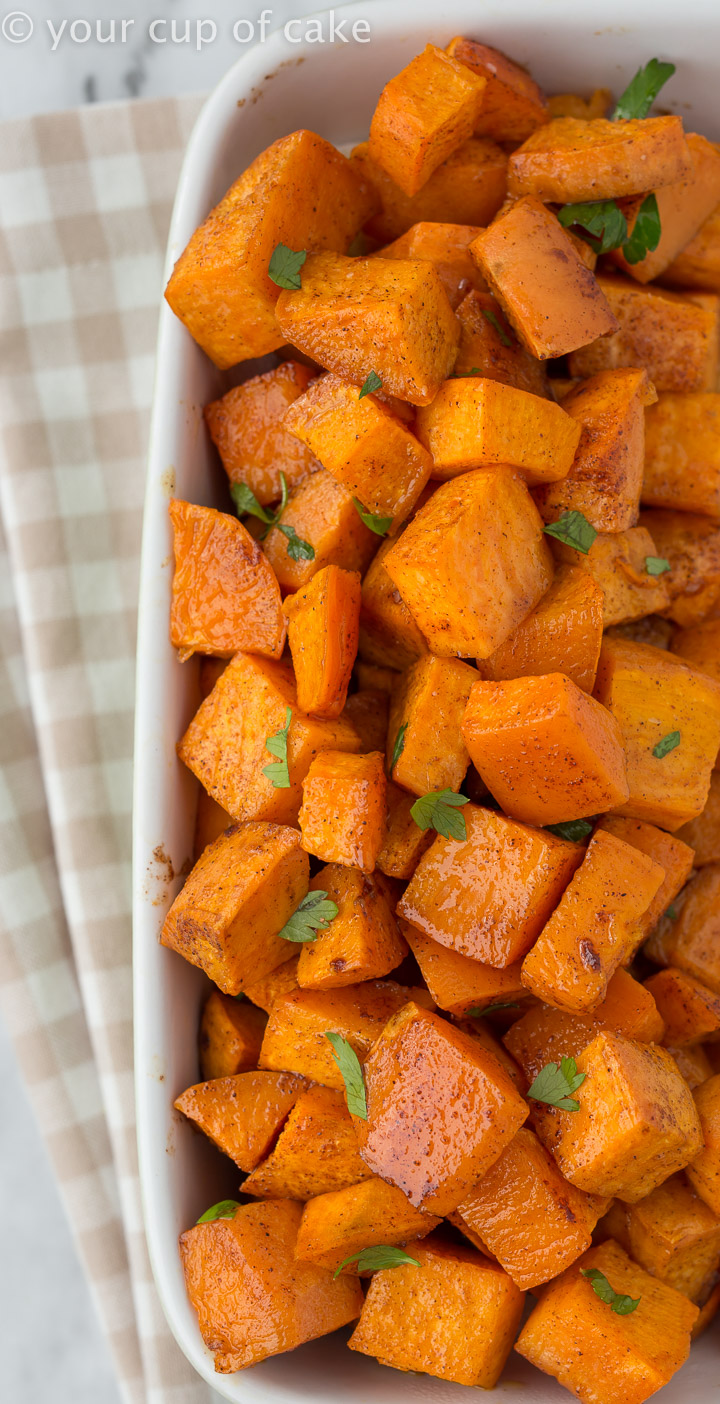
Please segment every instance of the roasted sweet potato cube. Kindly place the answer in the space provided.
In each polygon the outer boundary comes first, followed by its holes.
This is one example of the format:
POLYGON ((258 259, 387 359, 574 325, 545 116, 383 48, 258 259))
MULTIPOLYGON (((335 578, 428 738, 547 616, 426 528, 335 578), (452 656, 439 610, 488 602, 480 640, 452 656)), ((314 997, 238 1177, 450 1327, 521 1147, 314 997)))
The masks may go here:
POLYGON ((358 644, 361 582, 359 573, 346 571, 335 565, 330 565, 317 572, 306 586, 287 597, 283 608, 288 620, 288 639, 296 680, 298 705, 302 711, 321 717, 337 718, 343 711, 358 644))
POLYGON ((384 391, 417 405, 429 403, 452 368, 460 335, 449 301, 435 268, 426 262, 344 257, 330 254, 310 254, 303 265, 301 290, 281 292, 276 313, 283 335, 306 354, 346 380, 361 386, 372 370, 382 379, 384 391))
POLYGON ((368 221, 365 227, 367 234, 383 243, 394 240, 420 221, 442 221, 483 226, 491 220, 502 204, 506 191, 507 157, 501 147, 488 138, 471 137, 438 167, 417 194, 409 198, 370 156, 368 142, 362 143, 351 152, 351 164, 357 167, 362 177, 371 183, 381 203, 381 210, 368 221))
POLYGON ((297 972, 299 961, 299 955, 294 955, 267 975, 249 983, 245 990, 246 998, 269 1014, 275 1001, 283 995, 291 993, 298 989, 297 972))
MULTIPOLYGON (((550 397, 549 379, 544 364, 533 357, 518 341, 498 302, 490 293, 472 290, 465 296, 457 309, 456 315, 460 326, 460 341, 454 369, 455 376, 475 374, 516 387, 537 396, 550 397)), ((476 278, 482 277, 475 264, 476 278)))
POLYGON ((693 866, 693 850, 678 837, 643 821, 617 816, 608 816, 601 821, 595 833, 605 831, 640 850, 665 870, 665 877, 655 896, 640 919, 638 924, 643 936, 648 934, 686 883, 693 866))
POLYGON ((398 914, 434 940, 474 960, 502 969, 521 960, 537 937, 583 857, 585 850, 552 834, 528 828, 496 812, 469 803, 463 807, 467 836, 466 843, 438 836, 420 862, 397 908, 398 914))
POLYGON ((656 963, 675 966, 699 980, 716 994, 720 995, 720 864, 708 864, 695 874, 673 908, 659 924, 645 947, 646 954, 656 963))
POLYGON ((641 939, 640 920, 664 881, 664 869, 638 849, 600 828, 591 839, 585 857, 539 937, 523 962, 522 983, 543 1002, 576 1013, 590 1013, 603 1002, 612 973, 630 956, 641 939))
POLYGON ((354 1127, 341 1092, 322 1086, 306 1086, 296 1099, 273 1147, 242 1184, 243 1193, 266 1199, 288 1198, 305 1201, 362 1181, 369 1173, 359 1154, 354 1127))
POLYGON ((562 822, 615 808, 629 797, 620 727, 606 709, 561 673, 491 682, 479 680, 472 689, 461 728, 472 762, 496 799, 507 813, 527 823, 542 825, 562 822))
POLYGON ((568 474, 562 481, 541 486, 534 496, 544 521, 553 523, 566 511, 580 511, 597 531, 612 533, 624 531, 636 525, 643 479, 644 447, 644 405, 652 403, 656 396, 644 370, 614 370, 600 373, 578 386, 563 399, 562 408, 582 430, 574 461, 568 474))
POLYGON ((295 1260, 294 1251, 302 1209, 290 1201, 276 1200, 271 1203, 242 1205, 233 1218, 199 1224, 180 1236, 180 1252, 189 1299, 197 1312, 202 1339, 215 1356, 215 1371, 229 1374, 329 1333, 358 1317, 364 1300, 359 1281, 350 1277, 335 1278, 325 1270, 295 1260))
POLYGON ((281 242, 294 249, 335 249, 344 254, 354 236, 376 208, 376 196, 362 171, 320 136, 302 129, 273 143, 255 159, 197 230, 174 267, 165 295, 172 309, 219 368, 226 368, 277 349, 285 339, 273 315, 279 291, 267 272, 274 248, 281 242))
POLYGON ((315 372, 303 364, 290 360, 233 388, 221 398, 205 406, 204 414, 209 433, 218 450, 230 483, 246 483, 262 506, 278 501, 282 494, 281 471, 290 490, 320 466, 308 447, 287 431, 283 422, 287 410, 306 390, 315 372))
POLYGON ((326 471, 320 470, 303 481, 291 495, 283 516, 283 526, 293 530, 302 543, 306 543, 312 553, 293 542, 276 526, 271 528, 263 544, 265 552, 283 589, 292 592, 307 584, 314 575, 327 566, 336 565, 349 572, 357 571, 363 574, 377 549, 378 538, 362 521, 349 493, 326 471))
POLYGON ((477 666, 480 677, 488 681, 500 681, 516 677, 563 673, 583 691, 591 692, 594 685, 603 632, 603 590, 587 572, 570 565, 560 565, 552 583, 532 613, 527 616, 508 639, 487 658, 478 660, 477 666))
POLYGON ((708 217, 696 234, 662 275, 660 281, 670 287, 682 289, 692 289, 720 293, 720 204, 708 217))
POLYGON ((514 1348, 539 1369, 551 1376, 585 1404, 641 1404, 669 1381, 689 1355, 691 1329, 699 1311, 684 1295, 637 1267, 618 1244, 610 1240, 589 1250, 579 1264, 573 1265, 547 1287, 522 1330, 514 1348), (616 1293, 640 1302, 635 1311, 619 1315, 595 1294, 592 1282, 582 1276, 582 1270, 600 1270, 616 1293))
POLYGON ((549 120, 547 99, 527 71, 499 50, 459 35, 453 39, 447 47, 447 53, 487 79, 480 114, 474 130, 502 142, 520 142, 549 120))
POLYGON ((207 790, 236 819, 265 819, 295 824, 298 816, 303 781, 315 756, 324 749, 360 751, 360 739, 346 718, 324 719, 310 717, 299 711, 292 668, 283 661, 261 659, 250 654, 237 654, 199 709, 178 746, 178 756, 191 769, 207 790), (288 707, 292 713, 287 734, 288 787, 276 786, 263 770, 277 759, 267 749, 265 741, 286 728, 288 707))
POLYGON ((220 805, 201 787, 198 792, 193 847, 193 863, 196 862, 206 847, 222 834, 233 822, 232 816, 220 805))
POLYGON ((699 1044, 693 1044, 680 1047, 667 1046, 678 1069, 691 1091, 713 1076, 714 1070, 704 1046, 699 1044))
POLYGON ((299 989, 274 1001, 260 1054, 260 1066, 267 1069, 295 1071, 330 1088, 344 1091, 345 1085, 326 1034, 327 1030, 337 1032, 351 1045, 362 1063, 385 1025, 393 1014, 410 1000, 434 1007, 430 996, 422 989, 409 989, 388 979, 330 990, 299 989))
POLYGON ((370 129, 369 152, 371 159, 385 171, 407 196, 412 197, 423 187, 436 168, 472 136, 484 99, 486 80, 432 44, 427 44, 423 53, 417 56, 383 88, 372 118, 370 129))
POLYGON ((656 1189, 644 1200, 628 1208, 628 1229, 631 1257, 644 1269, 698 1304, 706 1297, 720 1258, 720 1220, 687 1186, 679 1176, 674 1176, 656 1189))
POLYGON ((354 1119, 361 1156, 372 1171, 402 1190, 415 1207, 444 1216, 457 1206, 485 1171, 492 1165, 527 1116, 527 1105, 495 1058, 470 1037, 412 1001, 390 1019, 374 1045, 364 1065, 368 1120, 354 1119))
POLYGON ((641 515, 640 522, 653 535, 658 553, 670 563, 670 571, 665 575, 670 601, 666 613, 683 630, 701 622, 709 615, 717 614, 720 601, 720 522, 701 515, 680 511, 646 510, 641 515))
POLYGON ((593 1194, 615 1195, 629 1203, 635 1203, 695 1158, 702 1144, 699 1118, 690 1092, 668 1051, 654 1044, 638 1043, 604 1030, 577 1056, 577 1072, 587 1075, 574 1096, 580 1105, 578 1112, 562 1113, 562 1127, 552 1152, 563 1175, 577 1187, 593 1194))
POLYGON ((711 1078, 696 1089, 693 1095, 700 1121, 704 1145, 686 1168, 686 1173, 692 1187, 714 1214, 720 1217, 720 1074, 711 1078))
POLYGON ((718 369, 718 297, 708 294, 690 294, 683 296, 654 287, 644 287, 618 276, 600 275, 597 283, 618 325, 618 330, 572 352, 567 363, 570 376, 590 377, 601 371, 623 367, 645 368, 657 392, 689 392, 715 389, 718 369))
POLYGON ((506 639, 536 605, 551 581, 551 559, 539 516, 526 487, 509 468, 469 472, 440 486, 391 546, 382 563, 434 653, 443 657, 486 657, 506 639))
POLYGON ((293 1074, 253 1071, 207 1081, 189 1088, 174 1101, 174 1106, 196 1125, 245 1172, 251 1171, 267 1155, 289 1113, 306 1085, 305 1080, 293 1074))
POLYGON ((198 1034, 198 1046, 200 1073, 206 1082, 249 1072, 257 1066, 267 1020, 262 1010, 254 1007, 245 1000, 241 1001, 213 989, 204 1004, 198 1034))
POLYGON ((645 422, 645 462, 642 496, 643 503, 651 507, 672 509, 720 518, 720 395, 713 392, 691 394, 663 394, 658 403, 647 410, 645 422))
POLYGON ((565 409, 549 400, 494 380, 478 376, 448 379, 440 388, 431 405, 419 410, 417 418, 417 434, 433 458, 433 478, 444 481, 472 468, 488 468, 506 464, 518 469, 531 486, 554 481, 570 472, 580 435, 580 425, 566 414, 565 409))
POLYGON ((278 582, 266 556, 240 521, 230 515, 173 498, 169 507, 174 536, 174 568, 169 638, 184 662, 196 652, 228 658, 242 650, 278 659, 283 653, 286 631, 278 582))
POLYGON ((586 555, 565 543, 553 538, 552 553, 559 562, 572 565, 587 571, 602 589, 604 598, 603 621, 606 629, 618 624, 641 618, 653 611, 666 609, 669 603, 669 594, 666 575, 653 576, 647 570, 647 559, 658 555, 658 549, 648 530, 643 527, 633 527, 623 532, 598 534, 586 555))
POLYGON ((678 969, 667 968, 647 979, 646 986, 651 992, 666 1026, 664 1043, 673 1048, 708 1041, 720 1041, 720 995, 715 994, 694 977, 678 969))
POLYGON ((303 396, 288 411, 285 422, 288 429, 306 444, 338 482, 371 513, 391 518, 394 529, 409 515, 431 474, 433 459, 412 432, 376 395, 366 394, 360 400, 357 387, 332 373, 315 380, 303 396))
POLYGON ((499 1158, 450 1217, 450 1221, 493 1255, 521 1290, 534 1288, 557 1276, 591 1246, 592 1232, 599 1215, 599 1203, 564 1180, 552 1158, 532 1131, 522 1126, 499 1158))
POLYGON ((480 231, 478 225, 470 225, 422 221, 415 224, 398 238, 380 249, 377 255, 383 258, 412 259, 424 259, 434 264, 454 311, 471 288, 484 289, 485 283, 469 253, 469 245, 480 231))
POLYGON ((584 98, 577 94, 571 93, 550 95, 547 100, 550 118, 569 117, 587 121, 599 118, 605 118, 613 100, 612 92, 606 88, 601 88, 593 91, 589 98, 584 98))
POLYGON ((403 669, 428 652, 427 643, 385 567, 386 558, 393 545, 392 539, 383 543, 370 565, 362 584, 359 651, 362 658, 373 664, 403 669))
POLYGON ((401 929, 416 959, 434 1001, 439 1008, 459 1017, 474 1011, 482 1011, 498 1003, 516 1002, 519 1009, 527 995, 520 978, 520 961, 500 970, 469 958, 429 937, 408 922, 402 921, 401 929))
POLYGON ((408 1248, 409 1255, 416 1259, 418 1266, 406 1265, 374 1274, 358 1325, 348 1343, 351 1349, 378 1358, 385 1365, 467 1385, 493 1389, 511 1349, 522 1316, 524 1296, 502 1269, 472 1249, 433 1237, 408 1248))
POLYGON ((610 979, 605 999, 591 1014, 574 1014, 544 1005, 536 1005, 516 1020, 503 1037, 504 1044, 525 1072, 529 1085, 546 1063, 559 1060, 563 1053, 575 1057, 604 1029, 640 1042, 660 1042, 664 1034, 664 1024, 650 992, 624 969, 618 969, 610 979))
MULTIPOLYGON (((646 283, 663 273, 699 230, 720 200, 720 153, 715 145, 696 133, 686 133, 686 144, 691 158, 691 169, 677 181, 663 186, 655 191, 661 230, 658 246, 634 264, 628 263, 621 248, 610 251, 610 259, 639 282, 646 283)), ((628 234, 632 235, 644 195, 639 195, 626 202, 623 212, 627 220, 628 234)))
POLYGON ((386 810, 386 783, 383 754, 375 752, 357 757, 341 752, 328 751, 314 758, 303 784, 303 801, 298 820, 305 850, 327 863, 338 863, 357 868, 366 873, 372 873, 385 836, 386 810))
MULTIPOLYGON (((346 1258, 371 1246, 403 1244, 422 1238, 439 1225, 440 1219, 413 1207, 402 1191, 374 1175, 363 1182, 313 1199, 306 1204, 297 1240, 296 1253, 298 1258, 331 1270, 339 1268, 346 1258)), ((343 1273, 357 1275, 357 1262, 343 1268, 343 1273)))
POLYGON ((419 796, 447 788, 458 792, 469 764, 469 757, 459 728, 470 691, 476 676, 475 670, 458 659, 439 658, 431 654, 420 659, 401 676, 392 696, 387 733, 387 767, 391 780, 419 796))
POLYGON ((637 120, 580 120, 570 117, 556 118, 530 135, 509 158, 507 189, 516 196, 533 195, 542 200, 566 203, 609 200, 645 192, 676 182, 692 173, 692 160, 683 132, 682 119, 675 115, 637 120))
POLYGON ((206 972, 225 994, 236 995, 250 982, 270 972, 286 958, 287 944, 278 934, 307 892, 309 865, 296 830, 270 823, 235 824, 203 852, 168 912, 161 931, 160 942, 206 972))
POLYGON ((311 881, 310 890, 323 890, 339 910, 325 931, 320 929, 315 939, 302 945, 298 973, 298 983, 301 988, 328 989, 383 977, 396 968, 407 953, 407 946, 399 931, 394 911, 396 898, 393 886, 380 874, 365 874, 354 868, 333 864, 323 868, 311 881))
POLYGON ((343 714, 351 723, 361 739, 363 752, 383 750, 386 743, 389 708, 389 693, 384 690, 368 690, 359 691, 350 695, 347 700, 343 714))
POLYGON ((713 766, 720 742, 720 685, 670 653, 620 638, 604 639, 594 694, 618 722, 626 758, 629 793, 628 801, 612 806, 621 814, 660 825, 673 832, 685 822, 701 813, 706 800, 713 766), (674 741, 679 731, 679 742, 666 752, 669 737, 674 741))
POLYGON ((714 771, 711 779, 709 792, 705 807, 700 816, 683 826, 675 835, 676 839, 684 841, 694 853, 693 863, 697 868, 712 863, 720 862, 720 772, 714 771))
POLYGON ((385 840, 376 861, 376 868, 389 877, 406 881, 411 878, 420 859, 432 842, 434 835, 432 830, 421 830, 415 822, 410 811, 415 801, 415 795, 407 793, 389 781, 387 788, 387 807, 388 813, 385 840))
POLYGON ((553 214, 538 199, 526 197, 515 202, 476 238, 471 247, 471 254, 526 350, 540 360, 563 355, 617 330, 618 323, 597 281, 572 240, 553 214))

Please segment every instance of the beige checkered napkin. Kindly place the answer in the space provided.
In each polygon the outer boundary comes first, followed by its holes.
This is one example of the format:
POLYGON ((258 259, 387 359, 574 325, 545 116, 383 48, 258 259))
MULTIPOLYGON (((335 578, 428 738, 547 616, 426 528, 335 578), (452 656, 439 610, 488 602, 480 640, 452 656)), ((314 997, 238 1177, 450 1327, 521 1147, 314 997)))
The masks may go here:
POLYGON ((0 794, 0 1001, 61 1187, 127 1400, 143 1404, 207 1404, 215 1396, 193 1374, 169 1334, 154 1293, 143 1237, 136 1160, 132 1079, 129 873, 134 643, 141 511, 157 317, 166 234, 180 160, 200 100, 187 99, 110 105, 4 125, 0 130, 0 504, 7 554, 0 562, 0 746, 4 771, 0 794))

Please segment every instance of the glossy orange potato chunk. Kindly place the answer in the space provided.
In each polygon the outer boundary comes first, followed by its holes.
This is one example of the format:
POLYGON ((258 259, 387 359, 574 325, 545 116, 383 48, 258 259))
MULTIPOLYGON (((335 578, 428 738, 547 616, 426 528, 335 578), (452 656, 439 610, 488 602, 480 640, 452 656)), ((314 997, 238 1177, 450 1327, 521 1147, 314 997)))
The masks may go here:
POLYGON ((508 188, 513 195, 533 195, 543 200, 567 203, 610 200, 671 184, 692 173, 692 160, 683 132, 682 119, 675 115, 637 120, 581 120, 571 117, 556 118, 530 135, 509 158, 508 188))
POLYGON ((222 1077, 190 1087, 172 1104, 198 1127, 245 1172, 251 1171, 268 1153, 279 1131, 306 1084, 303 1079, 292 1074, 254 1071, 231 1077, 222 1077))
POLYGON ((218 367, 225 369, 249 358, 261 356, 281 346, 285 338, 276 321, 274 308, 280 291, 267 272, 273 250, 280 241, 293 249, 336 249, 344 254, 356 233, 376 208, 375 193, 361 171, 324 139, 311 132, 300 130, 273 143, 254 160, 196 231, 176 264, 165 293, 171 308, 218 367))
POLYGON ((369 182, 379 198, 381 209, 369 219, 365 226, 367 234, 383 243, 396 239, 418 222, 429 221, 483 226, 491 220, 502 204, 506 191, 507 156, 497 143, 487 138, 471 137, 436 168, 424 185, 414 196, 408 197, 370 156, 368 142, 360 143, 351 153, 351 164, 357 168, 362 178, 369 182))
POLYGON ((237 995, 247 983, 268 973, 284 961, 288 945, 278 934, 307 892, 309 865, 296 830, 269 823, 235 824, 204 851, 169 910, 162 927, 160 942, 206 972, 225 994, 237 995))
POLYGON ((435 838, 432 830, 420 830, 410 812, 416 798, 415 794, 410 794, 388 781, 387 792, 387 824, 384 842, 376 861, 376 868, 389 877, 404 880, 411 878, 420 859, 435 838))
POLYGON ((358 644, 361 589, 359 572, 345 571, 333 564, 317 572, 306 586, 286 598, 284 612, 288 620, 288 639, 296 681, 298 705, 302 711, 321 717, 336 718, 343 712, 358 644))
POLYGON ((646 986, 651 992, 666 1026, 665 1039, 666 1046, 676 1048, 697 1043, 720 1040, 720 996, 714 993, 692 976, 680 970, 668 968, 647 979, 646 986))
POLYGON ((597 283, 619 329, 571 352, 567 363, 570 376, 590 377, 601 371, 625 367, 645 369, 657 392, 689 392, 715 389, 718 370, 718 297, 708 294, 690 294, 684 296, 652 286, 645 287, 620 276, 599 275, 597 283))
POLYGON ((433 458, 433 478, 445 480, 473 468, 487 468, 502 464, 516 467, 531 487, 565 477, 571 468, 580 437, 580 427, 559 404, 498 381, 477 376, 446 380, 430 405, 418 411, 417 434, 433 458))
POLYGON ((663 394, 656 405, 646 410, 645 465, 642 492, 643 503, 648 506, 703 514, 715 519, 720 518, 720 395, 714 392, 701 392, 692 394, 663 394))
POLYGON ((360 1158, 353 1123, 346 1107, 344 1093, 327 1087, 305 1084, 267 1156, 253 1170, 242 1186, 243 1193, 266 1199, 288 1198, 303 1201, 353 1185, 368 1177, 369 1171, 360 1158))
MULTIPOLYGON (((457 308, 456 314, 460 327, 460 339, 454 372, 455 376, 478 375, 513 386, 537 396, 550 397, 549 379, 543 363, 535 359, 518 341, 498 302, 490 293, 471 290, 457 308)), ((474 263, 477 280, 482 276, 474 263)))
POLYGON ((447 53, 487 79, 479 118, 474 130, 502 142, 520 142, 549 120, 548 104, 544 94, 526 70, 499 50, 460 35, 453 39, 447 47, 447 53))
POLYGON ((297 559, 288 553, 289 541, 276 525, 271 528, 262 545, 283 591, 295 591, 305 585, 321 570, 330 565, 336 565, 349 572, 357 571, 363 575, 377 548, 378 537, 364 525, 349 493, 326 471, 320 470, 303 481, 292 493, 282 517, 282 524, 293 529, 298 537, 311 548, 311 555, 302 550, 297 559))
POLYGON ((522 958, 537 937, 583 857, 585 850, 552 834, 529 828, 493 811, 469 803, 462 808, 468 838, 465 843, 438 835, 420 862, 397 908, 398 914, 424 934, 467 957, 503 969, 522 958))
POLYGON ((387 259, 424 259, 434 264, 454 311, 471 289, 482 289, 486 285, 469 253, 469 245, 480 231, 478 225, 473 225, 426 221, 419 221, 390 243, 378 250, 378 256, 387 259))
MULTIPOLYGON (((335 1270, 348 1257, 376 1244, 388 1245, 403 1244, 422 1238, 439 1225, 439 1219, 412 1206, 402 1191, 374 1175, 358 1184, 314 1198, 306 1204, 298 1235, 296 1254, 299 1259, 311 1261, 320 1267, 335 1270)), ((342 1269, 343 1274, 358 1275, 358 1263, 351 1263, 342 1269)))
POLYGON ((720 205, 717 205, 696 234, 662 274, 660 281, 670 287, 681 289, 696 289, 701 291, 720 292, 720 205))
POLYGON ((209 1081, 245 1073, 257 1067, 266 1021, 263 1012, 249 1004, 247 999, 241 1001, 223 994, 218 990, 212 990, 204 1003, 198 1033, 198 1049, 201 1077, 209 1081))
POLYGON ((669 598, 668 616, 684 630, 720 613, 720 522, 703 515, 682 511, 645 510, 640 519, 656 541, 658 553, 669 562, 671 569, 666 575, 669 598))
POLYGON ((701 1125, 704 1146, 686 1168, 687 1176, 693 1189, 716 1215, 720 1217, 720 1073, 695 1089, 694 1098, 701 1125))
POLYGON ((594 685, 603 632, 603 592, 601 586, 585 571, 571 565, 560 565, 550 586, 533 612, 528 615, 506 641, 488 657, 477 661, 479 676, 488 681, 500 681, 516 677, 563 673, 583 691, 591 692, 594 685))
POLYGON ((396 968, 407 953, 407 945, 400 933, 395 916, 396 893, 393 886, 380 874, 365 874, 358 869, 332 864, 321 869, 311 881, 310 891, 321 890, 337 905, 338 912, 326 929, 318 931, 316 938, 301 945, 297 982, 301 988, 328 989, 383 977, 396 968))
POLYGON ((673 909, 659 924, 644 948, 650 959, 659 964, 675 966, 699 980, 716 994, 720 994, 720 864, 709 864, 694 875, 673 909))
POLYGON ((231 815, 208 794, 204 789, 200 788, 197 797, 197 804, 194 837, 193 842, 193 862, 196 862, 207 845, 220 836, 233 821, 231 815))
POLYGON ((303 364, 290 360, 233 388, 221 398, 206 405, 204 414, 210 435, 218 450, 230 483, 246 483, 262 506, 279 500, 282 492, 280 473, 284 475, 290 490, 320 466, 315 456, 288 431, 283 421, 288 409, 306 390, 315 372, 303 364))
POLYGON ((398 669, 405 669, 428 651, 427 643, 385 567, 387 556, 393 545, 392 539, 383 542, 368 569, 362 584, 359 654, 361 658, 373 664, 398 669))
POLYGON ((232 1220, 221 1219, 198 1225, 180 1236, 180 1251, 188 1295, 196 1312, 204 1342, 215 1355, 215 1370, 227 1375, 335 1330, 358 1317, 364 1300, 359 1281, 350 1277, 334 1279, 331 1273, 295 1259, 294 1252, 302 1207, 284 1199, 269 1203, 240 1206, 232 1220))
POLYGON ((410 1002, 390 1020, 375 1043, 364 1065, 368 1120, 353 1118, 362 1157, 373 1172, 402 1190, 415 1207, 443 1216, 453 1210, 500 1154, 527 1116, 527 1105, 497 1060, 469 1037, 436 1015, 410 1002))
POLYGON ((521 965, 519 961, 502 969, 498 969, 466 956, 434 940, 406 921, 401 921, 401 929, 418 963, 424 980, 437 1006, 458 1017, 490 1007, 496 1003, 514 1003, 519 1008, 527 997, 520 976, 521 965))
POLYGON ((459 728, 470 691, 476 676, 474 669, 457 659, 439 658, 430 654, 420 659, 401 675, 392 695, 387 734, 387 768, 392 781, 419 796, 446 788, 458 792, 469 764, 469 757, 459 728))
POLYGON ((373 1276, 358 1325, 348 1343, 351 1349, 380 1359, 386 1365, 462 1384, 493 1389, 508 1357, 522 1316, 524 1296, 504 1271, 474 1250, 433 1237, 407 1247, 417 1264, 381 1271, 373 1276))
POLYGON ((669 603, 669 593, 666 573, 655 577, 647 572, 646 563, 648 558, 659 554, 659 550, 646 527, 638 526, 623 532, 598 534, 586 555, 566 543, 553 539, 551 548, 556 560, 587 572, 600 587, 604 595, 603 622, 606 629, 618 624, 644 618, 649 613, 666 609, 669 603))
POLYGON ((327 863, 339 863, 372 873, 385 836, 386 808, 386 783, 383 754, 376 752, 355 757, 343 752, 327 751, 313 759, 303 783, 303 801, 298 820, 304 849, 327 863))
MULTIPOLYGON (((720 200, 720 153, 715 145, 697 133, 686 133, 685 138, 691 162, 690 170, 674 183, 664 185, 656 191, 656 197, 661 231, 658 245, 635 264, 628 263, 621 248, 610 251, 610 259, 639 282, 646 283, 662 274, 697 233, 720 200)), ((644 196, 639 195, 627 202, 624 212, 629 232, 631 236, 644 196)))
POLYGON ((691 872, 694 861, 693 849, 676 834, 672 835, 657 827, 639 820, 616 816, 607 816, 600 821, 595 833, 604 831, 639 849, 663 869, 665 874, 663 882, 638 923, 643 936, 651 932, 660 918, 684 886, 691 872))
POLYGON ((681 840, 690 847, 694 854, 694 866, 699 867, 720 861, 720 772, 714 771, 712 776, 707 800, 702 814, 682 827, 675 836, 677 840, 681 840))
POLYGON ((587 99, 575 93, 555 94, 548 97, 548 103, 549 113, 552 118, 563 117, 571 117, 588 121, 593 119, 606 117, 613 101, 612 91, 606 88, 600 88, 594 90, 587 99))
POLYGON ((473 686, 461 727, 472 762, 505 812, 528 823, 545 825, 567 821, 618 807, 629 798, 620 726, 606 710, 561 673, 493 682, 479 681, 473 686))
POLYGON ((698 1304, 705 1300, 713 1283, 720 1256, 720 1221, 690 1189, 678 1175, 668 1180, 643 1201, 627 1208, 629 1250, 634 1260, 649 1272, 698 1304))
POLYGON ((281 657, 286 639, 279 585, 267 558, 241 522, 227 514, 173 498, 169 510, 174 533, 175 564, 169 634, 183 662, 197 652, 229 658, 240 649, 274 658, 281 657))
POLYGON ((299 955, 290 955, 289 959, 265 976, 256 981, 251 981, 244 992, 247 999, 269 1014, 276 999, 287 993, 291 993, 298 989, 297 974, 299 955))
POLYGON ((439 165, 471 137, 483 105, 486 80, 432 44, 427 44, 424 50, 386 84, 382 91, 370 125, 369 153, 372 160, 382 168, 407 196, 411 197, 419 191, 439 165))

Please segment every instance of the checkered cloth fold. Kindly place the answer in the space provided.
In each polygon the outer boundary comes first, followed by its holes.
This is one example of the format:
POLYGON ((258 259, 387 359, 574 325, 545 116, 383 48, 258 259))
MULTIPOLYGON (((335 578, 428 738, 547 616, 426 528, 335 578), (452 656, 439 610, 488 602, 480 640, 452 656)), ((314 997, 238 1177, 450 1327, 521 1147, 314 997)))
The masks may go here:
POLYGON ((144 1242, 136 1161, 132 1070, 130 840, 134 658, 141 515, 157 321, 166 235, 180 162, 200 98, 102 105, 0 127, 0 754, 0 1003, 52 1161, 114 1358, 123 1396, 134 1404, 205 1404, 217 1397, 195 1376, 169 1334, 156 1298, 144 1242))

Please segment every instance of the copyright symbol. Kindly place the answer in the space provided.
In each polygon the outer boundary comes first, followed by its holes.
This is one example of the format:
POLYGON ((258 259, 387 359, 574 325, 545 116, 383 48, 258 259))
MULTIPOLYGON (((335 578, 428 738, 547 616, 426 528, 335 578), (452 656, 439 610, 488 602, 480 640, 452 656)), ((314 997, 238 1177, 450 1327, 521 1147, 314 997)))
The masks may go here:
POLYGON ((19 10, 5 14, 0 29, 4 38, 11 43, 24 43, 32 36, 34 28, 33 19, 26 13, 19 10))

